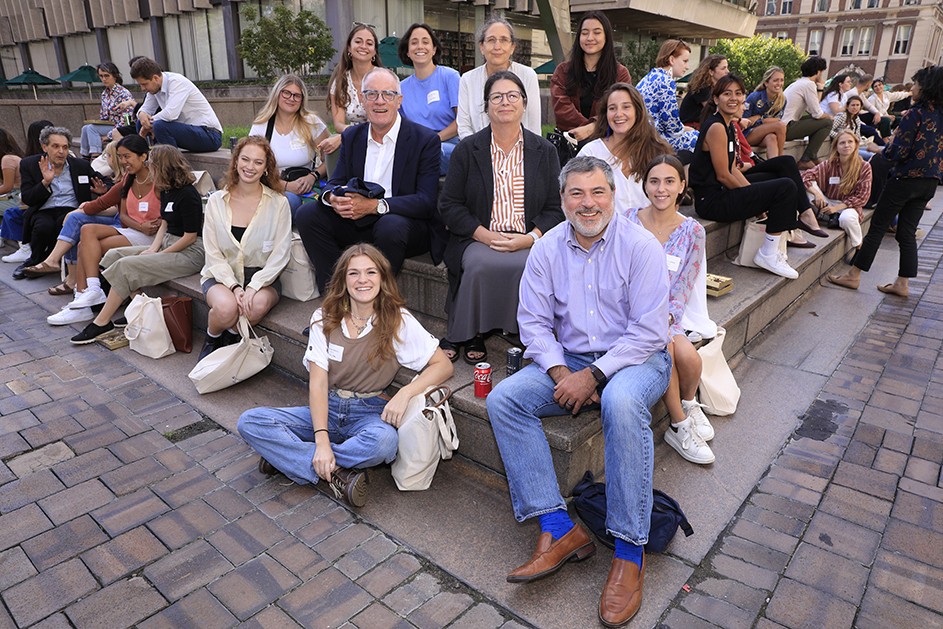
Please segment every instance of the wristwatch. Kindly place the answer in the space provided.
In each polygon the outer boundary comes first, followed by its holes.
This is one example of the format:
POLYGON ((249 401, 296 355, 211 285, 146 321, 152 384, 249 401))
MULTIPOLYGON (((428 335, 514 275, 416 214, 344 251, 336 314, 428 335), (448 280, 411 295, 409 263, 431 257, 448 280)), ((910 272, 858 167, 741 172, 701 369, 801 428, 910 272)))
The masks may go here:
POLYGON ((389 207, 387 202, 383 199, 378 199, 377 211, 376 209, 378 215, 386 215, 389 211, 389 207))
POLYGON ((593 376, 597 383, 597 389, 600 390, 607 384, 608 380, 606 376, 599 368, 594 365, 590 365, 590 370, 593 376))

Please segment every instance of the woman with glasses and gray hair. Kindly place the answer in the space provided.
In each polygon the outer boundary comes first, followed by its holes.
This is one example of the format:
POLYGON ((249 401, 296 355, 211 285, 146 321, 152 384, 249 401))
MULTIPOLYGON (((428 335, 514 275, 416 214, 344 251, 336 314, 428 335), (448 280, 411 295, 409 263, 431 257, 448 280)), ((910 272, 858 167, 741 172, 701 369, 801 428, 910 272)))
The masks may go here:
POLYGON ((276 159, 282 191, 287 197, 293 218, 296 211, 302 204, 302 197, 308 194, 326 172, 317 146, 330 135, 325 124, 309 107, 306 85, 299 77, 289 74, 280 78, 273 87, 266 102, 254 120, 249 135, 265 137, 268 141, 276 159))
POLYGON ((440 346, 452 362, 458 358, 459 344, 464 346, 463 359, 471 365, 486 358, 484 335, 495 329, 517 333, 518 287, 530 249, 543 234, 563 220, 559 191, 556 187, 559 166, 556 149, 546 140, 521 126, 529 98, 522 80, 512 71, 499 71, 488 77, 482 91, 485 110, 490 124, 460 143, 453 153, 450 167, 439 200, 439 210, 450 234, 444 257, 449 272, 448 323, 447 333, 440 346))
POLYGON ((524 86, 523 90, 529 102, 523 116, 523 124, 526 129, 538 135, 542 135, 540 93, 537 75, 533 69, 512 60, 517 44, 513 26, 501 16, 493 16, 484 23, 477 33, 477 39, 480 51, 485 60, 484 64, 462 75, 459 87, 459 100, 457 116, 459 138, 463 139, 487 127, 490 122, 485 105, 481 98, 485 84, 489 77, 500 71, 509 71, 518 76, 524 86))

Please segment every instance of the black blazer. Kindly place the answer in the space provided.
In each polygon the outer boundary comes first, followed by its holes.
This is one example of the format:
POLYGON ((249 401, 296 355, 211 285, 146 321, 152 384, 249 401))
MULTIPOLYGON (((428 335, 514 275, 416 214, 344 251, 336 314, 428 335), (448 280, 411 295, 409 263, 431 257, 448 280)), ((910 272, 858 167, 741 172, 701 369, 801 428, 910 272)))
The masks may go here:
MULTIPOLYGON (((494 196, 493 168, 491 158, 491 130, 490 126, 461 141, 452 153, 446 178, 439 200, 439 212, 449 232, 449 238, 444 257, 449 273, 449 304, 453 301, 460 279, 464 251, 473 240, 472 235, 478 227, 490 225, 494 196)), ((564 220, 558 181, 560 169, 556 148, 544 139, 524 128, 524 210, 527 231, 538 228, 545 234, 552 228, 564 220)))
MULTIPOLYGON (((20 165, 21 187, 21 198, 23 203, 35 211, 45 203, 53 193, 42 184, 42 174, 39 166, 41 155, 34 155, 22 159, 20 165)), ((86 160, 69 156, 67 159, 74 191, 79 204, 92 200, 91 181, 92 177, 104 178, 96 172, 86 160), (84 178, 80 183, 79 178, 84 178)))

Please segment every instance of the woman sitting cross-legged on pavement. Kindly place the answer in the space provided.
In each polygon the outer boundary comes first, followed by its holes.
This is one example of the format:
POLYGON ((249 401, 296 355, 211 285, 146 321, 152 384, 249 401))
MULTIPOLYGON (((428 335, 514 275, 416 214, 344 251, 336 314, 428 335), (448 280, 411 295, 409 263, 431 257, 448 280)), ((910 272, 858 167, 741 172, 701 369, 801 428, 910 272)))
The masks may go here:
POLYGON ((471 365, 486 358, 484 334, 496 329, 517 333, 518 286, 530 249, 542 234, 563 220, 559 194, 555 185, 559 164, 555 148, 547 141, 521 127, 528 98, 523 82, 511 71, 497 71, 488 78, 484 87, 484 102, 490 125, 462 141, 455 150, 439 202, 440 213, 451 234, 444 257, 449 270, 448 330, 440 345, 451 361, 457 358, 459 344, 464 344, 464 360, 471 365))
POLYGON ((200 235, 202 224, 202 200, 193 185, 194 179, 188 164, 178 148, 167 145, 152 147, 149 158, 149 168, 156 190, 160 190, 160 225, 150 245, 123 247, 110 250, 102 259, 103 275, 112 287, 104 300, 102 289, 83 291, 69 306, 75 308, 89 307, 104 301, 104 305, 96 317, 78 334, 71 338, 72 344, 88 344, 115 328, 111 319, 124 301, 139 289, 197 273, 204 265, 204 251, 200 235))
POLYGON ((435 340, 404 307, 390 264, 378 249, 368 244, 357 244, 347 249, 338 260, 321 307, 312 315, 308 348, 303 361, 309 372, 309 405, 291 408, 256 408, 241 414, 237 430, 260 455, 259 470, 269 475, 281 471, 295 483, 316 483, 323 478, 353 506, 362 506, 367 498, 363 468, 391 462, 396 458, 398 442, 397 430, 411 398, 450 378, 454 370, 435 340), (401 365, 420 372, 417 378, 404 386, 388 401, 383 392, 392 382, 401 365))
POLYGON ((852 246, 856 249, 860 249, 862 238, 861 222, 863 218, 863 207, 867 202, 871 193, 872 173, 870 164, 862 159, 859 154, 859 138, 852 130, 844 129, 837 134, 833 140, 829 158, 813 168, 803 172, 802 177, 808 191, 813 197, 812 203, 819 209, 819 218, 828 219, 830 226, 841 227, 846 233, 852 246))
POLYGON ((700 217, 721 222, 739 221, 767 213, 766 236, 754 259, 754 263, 761 268, 790 279, 798 278, 798 273, 788 263, 779 250, 779 240, 784 232, 798 226, 820 237, 828 235, 815 224, 815 230, 796 218, 801 214, 809 213, 811 223, 816 220, 795 162, 791 156, 782 156, 761 162, 745 173, 736 166, 737 140, 732 121, 739 116, 744 100, 744 84, 737 75, 729 74, 717 81, 712 92, 712 99, 717 111, 706 118, 702 125, 690 171, 691 186, 694 191, 696 212, 700 217))
POLYGON ((238 341, 239 336, 228 331, 242 314, 254 326, 280 301, 280 285, 278 277, 289 262, 291 243, 291 218, 288 199, 272 189, 280 184, 274 154, 265 138, 251 136, 240 140, 233 151, 226 188, 210 196, 205 211, 203 237, 206 260, 200 279, 209 309, 206 340, 200 355, 201 359, 219 347, 238 341))
POLYGON ((656 158, 649 164, 644 177, 645 189, 651 203, 646 208, 629 210, 628 219, 644 227, 656 237, 665 250, 669 274, 669 337, 668 350, 671 357, 671 378, 663 400, 669 411, 671 425, 665 433, 665 441, 685 459, 698 464, 710 464, 716 459, 707 442, 713 438, 714 430, 695 397, 703 368, 700 356, 686 335, 682 320, 699 290, 703 296, 704 312, 697 318, 716 330, 716 326, 706 318, 706 232, 699 222, 680 213, 679 208, 686 186, 684 167, 675 156, 664 155, 656 158))

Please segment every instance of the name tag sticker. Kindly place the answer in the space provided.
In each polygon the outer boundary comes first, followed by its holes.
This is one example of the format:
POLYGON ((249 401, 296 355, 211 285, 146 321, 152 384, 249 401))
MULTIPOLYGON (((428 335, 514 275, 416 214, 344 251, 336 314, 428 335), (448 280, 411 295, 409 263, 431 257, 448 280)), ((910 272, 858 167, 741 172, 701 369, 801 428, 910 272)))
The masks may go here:
POLYGON ((669 272, 677 272, 681 265, 681 258, 677 256, 672 255, 668 254, 670 255, 666 255, 667 264, 669 272))
POLYGON ((138 211, 142 213, 146 213, 148 211, 149 207, 149 203, 146 201, 140 201, 138 204, 138 211))
POLYGON ((172 213, 173 211, 173 202, 168 202, 164 209, 164 212, 168 213, 172 213))
POLYGON ((729 153, 733 153, 734 151, 734 144, 733 142, 729 142, 728 145, 728 151, 729 153))
POLYGON ((337 362, 341 362, 343 359, 344 347, 334 344, 328 344, 328 356, 329 360, 337 362))
POLYGON ((273 241, 269 240, 267 241, 263 241, 262 250, 263 253, 266 253, 272 251, 273 247, 273 241))
POLYGON ((828 181, 829 185, 836 185, 840 184, 840 177, 836 176, 832 176, 834 177, 830 177, 828 181))
POLYGON ((77 179, 78 183, 81 184, 89 184, 89 177, 86 175, 79 175, 77 179))
POLYGON ((427 95, 427 104, 431 104, 440 100, 439 90, 431 90, 427 95))

